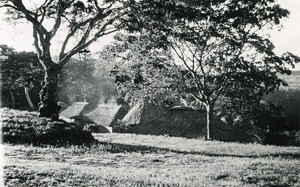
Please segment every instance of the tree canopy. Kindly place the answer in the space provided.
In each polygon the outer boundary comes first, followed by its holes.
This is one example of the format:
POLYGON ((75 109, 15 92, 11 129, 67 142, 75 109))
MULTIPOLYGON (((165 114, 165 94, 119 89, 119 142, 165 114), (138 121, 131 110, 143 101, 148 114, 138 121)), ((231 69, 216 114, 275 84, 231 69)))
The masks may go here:
POLYGON ((179 71, 174 71, 175 75, 171 76, 177 84, 177 89, 191 94, 206 107, 207 113, 207 138, 210 139, 211 133, 209 130, 212 123, 216 101, 221 98, 222 102, 241 110, 253 103, 259 103, 263 95, 279 88, 284 82, 277 75, 278 73, 285 74, 289 74, 290 70, 286 67, 291 66, 300 61, 300 58, 288 52, 279 57, 274 51, 274 46, 266 34, 268 30, 274 28, 279 24, 281 19, 288 16, 289 12, 278 5, 274 0, 250 1, 209 0, 205 1, 143 1, 140 5, 140 9, 136 8, 136 14, 142 15, 130 26, 135 29, 142 28, 159 37, 163 46, 172 50, 176 57, 177 61, 176 65, 179 71), (149 9, 143 9, 142 6, 149 6, 149 9))
POLYGON ((141 100, 152 102, 161 102, 167 97, 171 97, 171 90, 175 88, 172 84, 173 79, 165 74, 171 75, 172 67, 172 63, 173 59, 170 51, 157 47, 157 43, 152 41, 154 39, 149 37, 148 33, 128 34, 130 33, 119 33, 115 36, 115 40, 112 44, 105 47, 100 53, 100 61, 104 61, 109 62, 110 66, 107 70, 110 72, 110 76, 115 78, 115 81, 118 87, 119 96, 128 102, 137 102, 141 100))

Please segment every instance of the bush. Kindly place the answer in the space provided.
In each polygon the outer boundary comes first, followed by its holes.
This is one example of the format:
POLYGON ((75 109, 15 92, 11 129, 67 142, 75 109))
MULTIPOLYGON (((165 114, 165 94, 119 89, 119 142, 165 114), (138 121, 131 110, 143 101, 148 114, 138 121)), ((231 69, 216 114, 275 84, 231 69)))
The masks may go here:
POLYGON ((85 125, 84 126, 84 130, 88 131, 92 133, 110 133, 109 129, 107 129, 109 128, 101 125, 95 124, 87 124, 85 125))
POLYGON ((68 123, 61 121, 51 121, 51 119, 47 118, 38 117, 38 112, 33 112, 12 110, 5 108, 0 109, 1 115, 2 132, 3 142, 8 143, 18 144, 49 145, 58 145, 58 146, 71 144, 73 145, 90 144, 95 141, 90 132, 85 131, 80 127, 73 123, 68 123))
POLYGON ((127 131, 129 127, 130 126, 125 125, 122 121, 118 121, 118 122, 113 128, 113 132, 122 133, 128 132, 127 131))
POLYGON ((300 146, 300 131, 299 131, 295 133, 295 144, 299 146, 300 146))
POLYGON ((287 115, 287 119, 286 123, 291 129, 300 130, 300 91, 299 89, 293 90, 295 89, 289 89, 287 90, 283 90, 277 91, 271 94, 269 94, 265 96, 265 100, 272 103, 277 106, 281 106, 284 110, 286 117, 287 115))
POLYGON ((292 130, 294 131, 285 131, 281 133, 280 132, 281 137, 285 144, 286 145, 300 146, 300 131, 292 130))
POLYGON ((255 103, 250 107, 248 106, 242 109, 240 108, 231 108, 231 110, 227 110, 222 111, 221 115, 225 118, 227 123, 233 127, 234 141, 245 143, 250 142, 257 142, 265 144, 277 145, 286 146, 292 146, 299 145, 298 135, 299 129, 296 124, 291 124, 291 119, 290 115, 287 111, 283 106, 268 102, 263 102, 259 103, 255 103))

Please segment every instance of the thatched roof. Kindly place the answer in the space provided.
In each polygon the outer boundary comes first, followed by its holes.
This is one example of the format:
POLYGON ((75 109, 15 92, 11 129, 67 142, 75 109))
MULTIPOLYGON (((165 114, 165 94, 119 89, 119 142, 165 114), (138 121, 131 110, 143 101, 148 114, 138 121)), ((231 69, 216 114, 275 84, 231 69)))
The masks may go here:
POLYGON ((104 104, 100 104, 94 109, 84 114, 84 116, 85 116, 94 123, 99 124, 105 126, 113 126, 117 124, 119 120, 121 120, 127 113, 129 109, 129 107, 128 105, 124 105, 104 104))
POLYGON ((128 126, 131 125, 145 124, 152 120, 157 118, 163 114, 165 112, 162 107, 157 105, 143 102, 140 102, 134 106, 126 115, 122 120, 123 123, 128 126))
POLYGON ((86 102, 74 102, 74 103, 59 114, 61 118, 62 117, 72 119, 74 119, 80 116, 81 116, 82 113, 85 107, 88 103, 86 102))
MULTIPOLYGON (((145 124, 140 125, 132 126, 126 132, 141 134, 162 135, 178 136, 183 137, 193 138, 202 137, 206 137, 206 112, 202 110, 195 110, 189 107, 176 107, 171 109, 159 117, 145 124)), ((214 118, 212 127, 214 131, 216 139, 221 140, 228 140, 230 137, 230 128, 218 118, 214 118)))

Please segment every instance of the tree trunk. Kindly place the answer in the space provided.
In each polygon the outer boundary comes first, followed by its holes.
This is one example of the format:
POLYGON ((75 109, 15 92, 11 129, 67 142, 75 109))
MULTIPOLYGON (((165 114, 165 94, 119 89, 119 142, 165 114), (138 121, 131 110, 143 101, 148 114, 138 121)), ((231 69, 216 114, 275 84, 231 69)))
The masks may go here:
POLYGON ((42 117, 46 117, 51 118, 54 120, 58 120, 59 115, 58 114, 61 107, 56 103, 57 89, 58 83, 58 79, 60 72, 60 68, 56 67, 49 67, 51 68, 46 68, 45 73, 44 79, 41 84, 42 88, 39 95, 40 97, 39 108, 40 116, 42 117))
POLYGON ((35 108, 30 98, 29 91, 27 86, 25 86, 24 89, 25 95, 27 102, 30 107, 30 108, 34 110, 35 108))
POLYGON ((209 140, 213 138, 213 130, 212 126, 213 122, 212 124, 213 118, 213 105, 211 104, 206 104, 206 121, 207 131, 207 135, 206 139, 209 140))
POLYGON ((15 98, 12 92, 11 88, 8 89, 11 97, 12 107, 14 110, 15 108, 15 98))

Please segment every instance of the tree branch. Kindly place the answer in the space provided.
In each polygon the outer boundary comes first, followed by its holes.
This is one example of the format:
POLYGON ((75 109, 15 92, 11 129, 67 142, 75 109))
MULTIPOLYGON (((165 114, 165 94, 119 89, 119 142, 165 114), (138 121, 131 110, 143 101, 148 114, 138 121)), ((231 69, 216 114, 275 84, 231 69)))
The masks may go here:
POLYGON ((40 11, 41 13, 41 20, 39 21, 40 25, 44 20, 46 13, 45 8, 46 10, 46 6, 47 7, 55 0, 45 0, 45 2, 38 8, 36 12, 40 11))
POLYGON ((41 23, 37 20, 38 19, 32 16, 35 15, 35 14, 27 9, 26 8, 23 3, 22 0, 11 0, 11 1, 15 6, 16 8, 17 6, 17 10, 21 11, 25 16, 25 18, 33 24, 36 25, 37 31, 40 33, 47 34, 47 30, 41 25, 41 23))
POLYGON ((0 6, 0 8, 5 8, 3 7, 12 8, 16 10, 20 11, 20 9, 14 6, 7 4, 3 4, 5 5, 0 6))
POLYGON ((50 38, 54 37, 61 24, 61 18, 64 11, 65 10, 64 7, 62 0, 59 0, 58 3, 58 9, 56 15, 55 22, 51 30, 50 31, 50 38))
MULTIPOLYGON (((111 18, 111 19, 106 21, 106 23, 102 24, 102 25, 99 29, 99 30, 91 39, 87 41, 88 38, 92 29, 93 29, 95 24, 95 20, 93 19, 92 18, 89 22, 88 21, 89 25, 83 36, 76 46, 74 47, 66 54, 61 53, 60 60, 61 61, 59 63, 62 68, 72 56, 82 50, 89 46, 92 43, 102 36, 107 35, 116 31, 117 31, 117 29, 109 31, 110 32, 104 32, 107 26, 111 24, 115 19, 116 18, 111 18)), ((70 33, 70 35, 68 39, 75 34, 75 31, 74 33, 70 33)), ((64 51, 65 49, 66 45, 64 42, 63 49, 64 51)), ((99 19, 99 17, 96 18, 99 19)))
POLYGON ((34 45, 37 51, 39 59, 41 57, 42 53, 42 52, 39 46, 38 41, 39 41, 38 38, 37 32, 35 28, 35 26, 33 26, 33 31, 34 45))
POLYGON ((84 21, 79 23, 73 27, 66 37, 61 48, 59 56, 59 61, 61 61, 65 56, 65 50, 68 43, 71 38, 72 37, 73 37, 78 30, 82 27, 89 23, 92 18, 90 18, 84 21))

